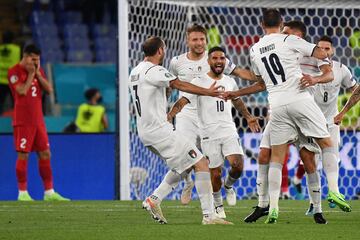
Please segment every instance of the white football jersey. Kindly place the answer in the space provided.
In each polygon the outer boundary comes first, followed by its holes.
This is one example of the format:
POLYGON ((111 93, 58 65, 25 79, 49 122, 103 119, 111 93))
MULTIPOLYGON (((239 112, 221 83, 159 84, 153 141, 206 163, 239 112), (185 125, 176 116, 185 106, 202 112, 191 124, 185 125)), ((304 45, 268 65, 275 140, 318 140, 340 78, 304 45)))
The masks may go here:
POLYGON ((173 131, 173 126, 167 120, 167 107, 166 88, 169 87, 169 82, 177 78, 163 67, 147 61, 144 61, 140 63, 131 71, 129 79, 129 85, 137 116, 137 126, 140 139, 142 140, 145 146, 146 146, 161 142, 169 136, 169 132, 173 131))
MULTIPOLYGON (((183 97, 186 97, 189 101, 197 106, 197 111, 199 122, 200 131, 200 135, 202 140, 216 139, 229 136, 238 136, 236 127, 231 113, 232 105, 231 101, 225 101, 221 99, 216 97, 204 96, 200 96, 187 93, 184 93, 183 97)), ((205 88, 209 88, 215 81, 217 86, 221 86, 221 90, 225 91, 229 91, 238 90, 238 87, 234 79, 230 77, 225 75, 219 80, 215 80, 208 76, 208 74, 202 74, 201 76, 194 79, 190 82, 196 85, 205 88)))
POLYGON ((334 80, 328 83, 314 85, 315 89, 314 96, 315 101, 325 115, 328 124, 333 124, 333 119, 338 113, 337 105, 337 101, 339 93, 341 86, 345 88, 350 88, 355 86, 356 82, 351 73, 349 69, 344 65, 336 61, 332 61, 332 68, 334 76, 334 80))
MULTIPOLYGON (((206 51, 203 57, 199 60, 193 61, 195 60, 190 60, 187 56, 188 52, 183 54, 175 57, 170 61, 169 71, 179 78, 178 79, 182 81, 191 82, 195 78, 201 75, 210 71, 210 67, 208 63, 208 52, 206 51)), ((185 115, 196 118, 197 116, 196 109, 196 105, 192 104, 187 104, 184 108, 180 114, 185 115)), ((224 71, 224 74, 230 75, 235 68, 237 66, 227 59, 226 58, 226 63, 224 71)), ((179 91, 179 98, 183 97, 183 92, 179 91)))
MULTIPOLYGON (((302 73, 311 75, 312 76, 316 77, 322 75, 322 71, 320 69, 321 66, 326 65, 330 65, 330 60, 327 58, 323 60, 318 59, 313 57, 307 56, 302 56, 304 57, 300 58, 300 67, 302 71, 302 73)), ((306 88, 310 93, 312 95, 314 95, 315 90, 315 86, 311 86, 306 88)))
POLYGON ((268 99, 271 108, 287 104, 305 99, 305 98, 310 99, 312 98, 310 94, 307 90, 301 89, 299 85, 302 74, 299 63, 299 59, 303 56, 311 56, 316 45, 308 42, 294 35, 279 34, 267 34, 251 47, 250 54, 253 70, 256 75, 261 75, 266 85, 269 95, 268 99))

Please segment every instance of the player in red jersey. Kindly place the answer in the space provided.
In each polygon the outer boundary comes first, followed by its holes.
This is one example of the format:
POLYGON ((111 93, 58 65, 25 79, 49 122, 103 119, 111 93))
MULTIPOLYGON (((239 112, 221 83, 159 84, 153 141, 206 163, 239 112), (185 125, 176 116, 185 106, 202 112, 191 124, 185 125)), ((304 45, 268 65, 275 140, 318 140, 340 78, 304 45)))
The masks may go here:
POLYGON ((65 201, 70 200, 63 197, 54 191, 52 171, 50 161, 50 154, 48 137, 44 121, 42 110, 42 92, 44 91, 48 93, 53 91, 51 84, 47 80, 44 72, 40 65, 40 50, 34 45, 27 45, 23 51, 23 57, 19 63, 9 69, 8 74, 9 85, 14 99, 14 112, 13 123, 15 148, 17 152, 16 173, 19 191, 18 201, 31 201, 33 200, 27 191, 27 165, 30 152, 34 151, 37 152, 39 160, 39 170, 45 189, 44 200, 55 201, 65 201))

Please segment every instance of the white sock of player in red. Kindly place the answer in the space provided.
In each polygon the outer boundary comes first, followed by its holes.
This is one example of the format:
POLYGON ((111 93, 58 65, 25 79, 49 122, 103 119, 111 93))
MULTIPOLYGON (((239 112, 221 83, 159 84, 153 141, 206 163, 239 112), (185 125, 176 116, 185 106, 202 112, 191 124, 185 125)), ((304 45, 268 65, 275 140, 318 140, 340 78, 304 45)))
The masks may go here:
POLYGON ((278 210, 279 209, 278 204, 280 192, 280 188, 282 179, 282 169, 283 165, 281 163, 271 162, 270 165, 268 175, 269 192, 270 200, 270 211, 274 208, 278 210))

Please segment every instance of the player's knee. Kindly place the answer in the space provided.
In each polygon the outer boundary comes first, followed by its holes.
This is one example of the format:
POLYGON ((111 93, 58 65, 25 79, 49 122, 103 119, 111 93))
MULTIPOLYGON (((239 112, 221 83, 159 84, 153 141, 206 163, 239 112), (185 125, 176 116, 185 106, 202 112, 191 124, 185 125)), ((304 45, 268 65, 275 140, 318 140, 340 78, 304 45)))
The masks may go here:
POLYGON ((258 160, 259 164, 269 164, 271 156, 271 149, 264 148, 260 148, 260 150, 258 160))
POLYGON ((198 171, 207 172, 209 171, 209 164, 208 160, 204 157, 196 163, 194 167, 195 167, 195 171, 198 172, 198 171))
POLYGON ((18 152, 17 155, 18 155, 18 159, 23 160, 28 160, 29 156, 29 153, 22 152, 18 152))
POLYGON ((44 150, 46 151, 39 152, 39 158, 43 160, 49 160, 51 158, 51 154, 50 150, 44 150))
POLYGON ((234 171, 238 172, 242 172, 243 170, 243 160, 242 156, 240 156, 233 159, 235 160, 231 163, 231 167, 234 171))

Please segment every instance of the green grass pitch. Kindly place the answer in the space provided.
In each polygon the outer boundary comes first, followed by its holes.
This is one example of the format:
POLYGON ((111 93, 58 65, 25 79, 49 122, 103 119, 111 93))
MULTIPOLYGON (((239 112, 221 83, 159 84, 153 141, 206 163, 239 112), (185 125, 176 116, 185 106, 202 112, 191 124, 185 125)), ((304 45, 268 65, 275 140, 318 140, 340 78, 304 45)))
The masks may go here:
POLYGON ((318 240, 323 239, 329 240, 334 239, 360 239, 360 201, 350 201, 354 210, 350 213, 345 213, 337 208, 331 210, 323 201, 323 209, 328 225, 318 225, 314 223, 313 218, 303 215, 309 202, 305 201, 285 200, 280 201, 280 212, 278 224, 268 225, 264 224, 265 218, 261 218, 258 222, 251 224, 245 224, 242 219, 251 211, 251 207, 255 205, 255 201, 242 200, 237 202, 237 206, 233 207, 225 206, 227 219, 234 222, 235 226, 202 226, 200 206, 198 201, 193 201, 189 206, 181 206, 178 201, 164 201, 162 205, 163 212, 168 221, 168 225, 161 225, 153 221, 148 213, 141 208, 141 201, 87 201, 57 202, 51 203, 38 201, 29 203, 17 202, 0 202, 0 239, 13 240, 19 240, 23 239, 30 240, 57 239, 72 240, 111 239, 125 240, 130 239, 149 240, 153 239, 186 240, 194 239, 199 240, 204 239, 208 240, 215 239, 219 240, 228 239, 233 240, 244 239, 299 239, 303 240, 314 239, 318 240))

